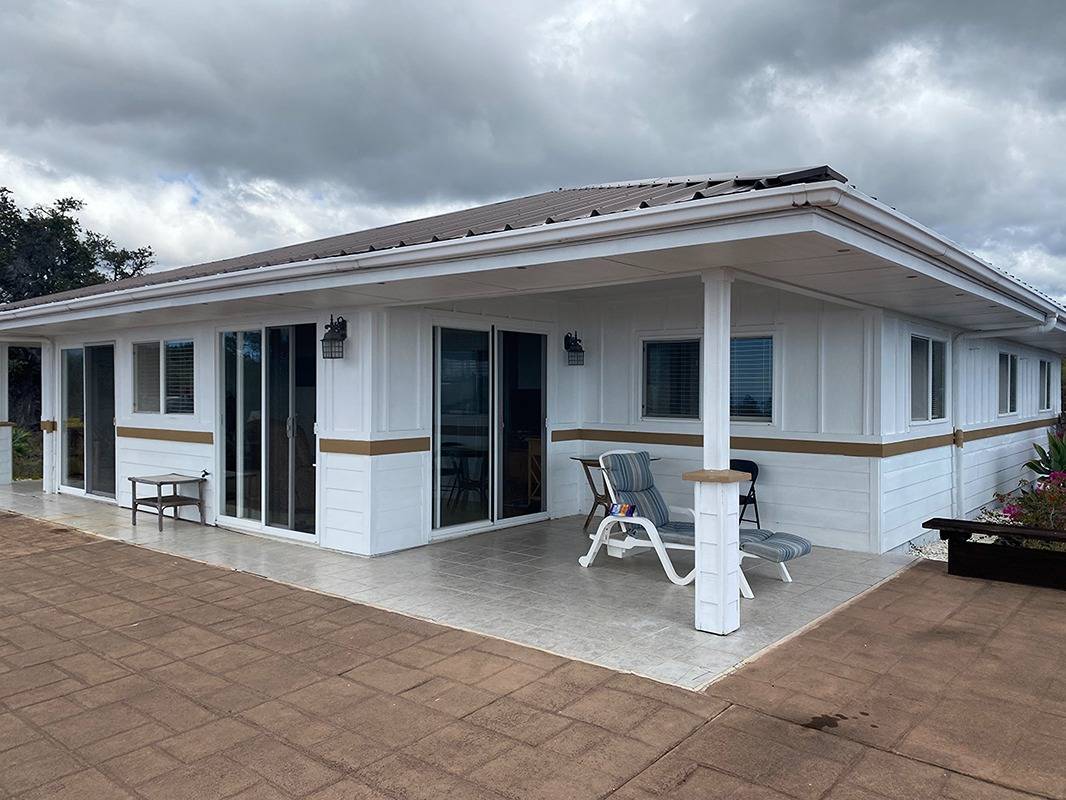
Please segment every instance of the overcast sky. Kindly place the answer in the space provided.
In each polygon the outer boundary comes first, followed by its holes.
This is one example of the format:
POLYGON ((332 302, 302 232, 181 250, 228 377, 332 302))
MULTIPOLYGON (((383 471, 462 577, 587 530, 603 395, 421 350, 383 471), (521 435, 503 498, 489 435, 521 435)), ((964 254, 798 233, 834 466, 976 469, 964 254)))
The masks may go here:
POLYGON ((649 2, 452 2, 381 0, 370 2, 88 2, 5 2, 0 18, 0 180, 25 205, 73 194, 89 202, 83 221, 126 246, 152 245, 162 266, 177 266, 567 185, 635 178, 829 163, 864 190, 1059 297, 1066 298, 1066 2, 1006 1, 743 2, 664 0, 649 2))

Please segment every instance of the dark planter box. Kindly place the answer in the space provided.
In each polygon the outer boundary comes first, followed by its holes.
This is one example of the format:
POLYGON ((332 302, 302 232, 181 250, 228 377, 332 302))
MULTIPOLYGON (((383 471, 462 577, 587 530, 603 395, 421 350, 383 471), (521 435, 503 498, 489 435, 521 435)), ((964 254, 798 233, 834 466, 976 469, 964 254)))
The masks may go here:
POLYGON ((959 520, 935 518, 924 523, 923 527, 939 531, 942 539, 948 542, 948 574, 1066 590, 1066 552, 1039 550, 1016 546, 971 542, 970 537, 976 534, 992 536, 1019 536, 1047 541, 1066 542, 1066 533, 1061 532, 959 520))

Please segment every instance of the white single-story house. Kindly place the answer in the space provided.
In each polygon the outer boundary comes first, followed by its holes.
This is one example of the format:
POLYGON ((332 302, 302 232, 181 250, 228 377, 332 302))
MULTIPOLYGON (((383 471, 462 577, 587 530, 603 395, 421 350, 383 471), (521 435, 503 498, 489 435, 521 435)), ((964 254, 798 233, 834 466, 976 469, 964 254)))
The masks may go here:
MULTIPOLYGON (((696 506, 697 626, 722 633, 737 627, 737 489, 727 468, 732 457, 757 462, 761 527, 800 534, 818 545, 880 553, 919 537, 927 517, 973 516, 997 491, 1016 487, 1032 447, 1060 412, 1060 357, 1066 350, 1066 307, 848 184, 844 176, 825 166, 798 170, 660 178, 562 189, 432 217, 0 306, 0 339, 43 347, 44 489, 130 505, 130 476, 207 471, 207 522, 370 557, 481 531, 587 512, 593 499, 576 458, 626 447, 651 451, 657 484, 672 505, 696 506)), ((10 433, 0 440, 0 471, 10 462, 10 433)))

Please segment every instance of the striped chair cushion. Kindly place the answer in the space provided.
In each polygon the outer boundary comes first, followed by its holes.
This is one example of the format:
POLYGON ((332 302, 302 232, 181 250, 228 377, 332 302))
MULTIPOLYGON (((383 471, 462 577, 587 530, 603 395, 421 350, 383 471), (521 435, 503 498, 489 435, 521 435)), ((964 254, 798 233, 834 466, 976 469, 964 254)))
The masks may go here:
POLYGON ((807 554, 811 552, 811 542, 801 537, 786 533, 779 533, 763 530, 741 529, 740 534, 740 550, 773 562, 783 563, 807 554))
POLYGON ((602 459, 602 464, 619 503, 630 503, 636 505, 638 515, 648 518, 658 527, 669 524, 669 512, 667 504, 655 486, 650 466, 650 456, 646 451, 631 453, 622 453, 606 455, 602 459))

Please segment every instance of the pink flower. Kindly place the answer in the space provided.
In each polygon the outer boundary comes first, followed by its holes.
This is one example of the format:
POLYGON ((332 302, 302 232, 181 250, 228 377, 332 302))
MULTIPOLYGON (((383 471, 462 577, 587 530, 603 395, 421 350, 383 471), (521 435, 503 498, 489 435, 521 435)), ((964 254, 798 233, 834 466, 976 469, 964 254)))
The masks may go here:
POLYGON ((1012 519, 1016 519, 1019 514, 1020 514, 1021 510, 1018 505, 1009 504, 1002 507, 1002 513, 1012 519))

